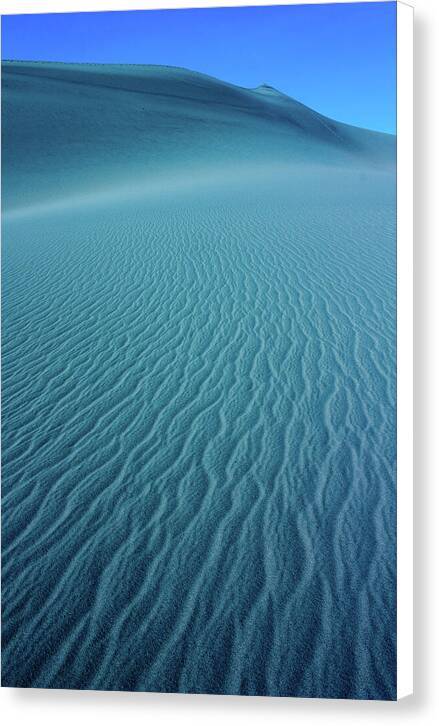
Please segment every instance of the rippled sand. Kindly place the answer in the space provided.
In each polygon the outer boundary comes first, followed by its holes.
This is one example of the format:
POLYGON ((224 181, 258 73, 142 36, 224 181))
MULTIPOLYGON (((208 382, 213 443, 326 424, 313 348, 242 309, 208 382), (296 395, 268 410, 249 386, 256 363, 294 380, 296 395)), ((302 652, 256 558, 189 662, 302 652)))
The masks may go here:
POLYGON ((4 63, 3 148, 3 686, 392 699, 396 698, 395 543, 395 139, 335 123, 267 87, 248 91, 181 69, 4 63))

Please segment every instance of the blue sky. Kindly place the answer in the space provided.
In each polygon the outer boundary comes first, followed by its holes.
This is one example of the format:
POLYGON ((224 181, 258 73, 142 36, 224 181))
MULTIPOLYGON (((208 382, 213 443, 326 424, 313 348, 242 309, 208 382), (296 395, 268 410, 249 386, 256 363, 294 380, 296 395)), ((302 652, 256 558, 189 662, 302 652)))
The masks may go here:
POLYGON ((175 10, 48 14, 2 16, 2 58, 7 59, 160 64, 181 66, 206 73, 241 86, 252 87, 267 83, 330 117, 360 126, 395 133, 396 117, 396 2, 374 2, 368 3, 175 10))

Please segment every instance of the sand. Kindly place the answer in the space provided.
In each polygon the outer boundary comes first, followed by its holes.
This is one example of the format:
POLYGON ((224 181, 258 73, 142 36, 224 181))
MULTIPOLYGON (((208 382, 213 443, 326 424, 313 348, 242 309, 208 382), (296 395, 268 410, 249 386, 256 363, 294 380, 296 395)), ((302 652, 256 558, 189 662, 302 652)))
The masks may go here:
POLYGON ((269 87, 247 90, 179 68, 98 65, 3 63, 3 685, 36 687, 395 699, 396 693, 395 550, 395 137, 338 124, 269 87))

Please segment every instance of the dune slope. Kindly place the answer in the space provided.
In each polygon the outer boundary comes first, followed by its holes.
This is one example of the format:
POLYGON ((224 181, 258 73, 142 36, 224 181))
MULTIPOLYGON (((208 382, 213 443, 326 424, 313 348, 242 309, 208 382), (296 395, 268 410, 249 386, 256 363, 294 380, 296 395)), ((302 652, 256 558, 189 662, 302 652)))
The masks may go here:
POLYGON ((80 191, 91 196, 98 190, 110 187, 133 186, 163 180, 166 184, 176 176, 189 181, 192 175, 211 176, 224 168, 227 178, 245 168, 264 165, 264 177, 271 164, 345 164, 354 161, 364 166, 386 167, 394 162, 394 138, 387 135, 362 130, 332 121, 267 86, 252 90, 242 89, 195 72, 157 66, 106 66, 11 62, 3 64, 4 107, 3 116, 3 155, 7 178, 4 191, 5 206, 24 206, 34 202, 71 195, 80 191))
POLYGON ((3 685, 36 687, 393 699, 396 695, 395 633, 395 138, 351 127, 326 118, 267 86, 248 90, 182 69, 147 66, 103 66, 13 62, 3 64, 3 660, 3 685))

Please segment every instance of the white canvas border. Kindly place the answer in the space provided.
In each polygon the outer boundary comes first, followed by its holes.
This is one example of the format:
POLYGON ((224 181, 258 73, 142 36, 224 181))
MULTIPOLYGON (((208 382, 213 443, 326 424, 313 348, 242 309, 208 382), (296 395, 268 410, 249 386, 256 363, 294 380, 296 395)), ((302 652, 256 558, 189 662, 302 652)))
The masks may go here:
MULTIPOLYGON (((69 0, 0 0, 0 14, 12 14, 62 12, 69 12, 115 10, 131 10, 192 8, 239 6, 289 5, 324 4, 333 2, 340 3, 351 3, 356 1, 354 0, 235 0, 126 0, 125 8, 122 0, 69 0)), ((369 1, 378 3, 382 0, 356 0, 359 2, 369 1)))

